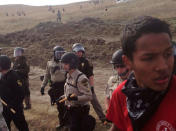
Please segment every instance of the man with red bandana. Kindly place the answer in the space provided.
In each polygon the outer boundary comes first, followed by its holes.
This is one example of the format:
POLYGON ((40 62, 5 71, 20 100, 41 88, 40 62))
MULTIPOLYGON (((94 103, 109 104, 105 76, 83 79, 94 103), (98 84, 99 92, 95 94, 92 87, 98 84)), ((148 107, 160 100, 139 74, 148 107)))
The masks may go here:
POLYGON ((116 89, 113 93, 107 115, 107 119, 113 122, 113 127, 110 131, 161 131, 165 130, 170 131, 176 131, 176 78, 173 74, 173 69, 174 61, 172 40, 172 36, 168 24, 160 19, 148 16, 143 16, 134 19, 125 25, 122 35, 121 42, 124 55, 123 58, 124 62, 129 69, 133 71, 129 76, 129 78, 121 84, 116 89))

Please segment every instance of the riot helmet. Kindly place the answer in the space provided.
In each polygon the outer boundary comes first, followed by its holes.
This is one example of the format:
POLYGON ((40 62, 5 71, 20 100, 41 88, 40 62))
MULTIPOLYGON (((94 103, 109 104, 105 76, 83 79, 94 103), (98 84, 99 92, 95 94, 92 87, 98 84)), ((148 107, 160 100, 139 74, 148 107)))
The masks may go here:
POLYGON ((68 64, 69 64, 69 70, 73 69, 77 69, 79 61, 78 57, 73 53, 69 52, 65 53, 61 58, 61 63, 68 64))
POLYGON ((0 71, 5 70, 7 70, 11 68, 11 61, 9 57, 5 55, 1 55, 0 58, 0 71))
POLYGON ((59 46, 55 46, 53 49, 53 54, 54 52, 53 56, 54 54, 54 60, 56 61, 60 61, 62 56, 65 52, 65 50, 63 48, 59 46))
POLYGON ((123 53, 122 49, 118 49, 118 50, 114 52, 112 56, 112 60, 109 62, 115 66, 124 67, 124 64, 122 59, 123 53))
POLYGON ((14 57, 22 56, 24 52, 24 49, 21 47, 16 47, 14 50, 14 57))
POLYGON ((82 44, 80 43, 76 43, 72 46, 72 50, 73 52, 77 52, 82 51, 84 54, 85 52, 85 50, 82 44))

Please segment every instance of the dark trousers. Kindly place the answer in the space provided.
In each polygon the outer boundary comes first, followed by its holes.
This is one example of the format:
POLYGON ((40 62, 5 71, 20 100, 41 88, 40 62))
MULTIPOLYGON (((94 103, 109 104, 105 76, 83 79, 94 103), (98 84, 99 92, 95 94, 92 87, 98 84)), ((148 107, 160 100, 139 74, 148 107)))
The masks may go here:
POLYGON ((81 107, 71 107, 69 110, 69 115, 70 127, 70 131, 92 131, 92 129, 90 129, 89 125, 88 127, 89 122, 87 118, 89 118, 89 114, 90 106, 85 106, 81 107))
MULTIPOLYGON (((58 100, 60 96, 64 95, 64 86, 65 82, 55 82, 57 83, 53 83, 50 85, 51 87, 48 92, 48 93, 50 96, 51 100, 51 104, 56 102, 57 98, 58 100)), ((60 125, 66 125, 67 123, 67 117, 65 116, 66 112, 66 108, 64 102, 62 103, 57 102, 57 109, 59 113, 58 114, 59 121, 60 125)))
POLYGON ((15 110, 16 112, 14 115, 8 108, 3 106, 3 115, 9 129, 11 131, 11 129, 10 125, 11 121, 13 121, 15 125, 18 129, 20 131, 29 131, 27 123, 25 119, 24 112, 23 113, 23 108, 21 108, 17 110, 17 109, 15 110))
POLYGON ((59 103, 58 101, 57 105, 57 109, 59 113, 58 112, 58 116, 60 124, 61 125, 67 125, 68 123, 68 117, 66 113, 68 113, 66 111, 66 107, 64 101, 63 103, 59 103))

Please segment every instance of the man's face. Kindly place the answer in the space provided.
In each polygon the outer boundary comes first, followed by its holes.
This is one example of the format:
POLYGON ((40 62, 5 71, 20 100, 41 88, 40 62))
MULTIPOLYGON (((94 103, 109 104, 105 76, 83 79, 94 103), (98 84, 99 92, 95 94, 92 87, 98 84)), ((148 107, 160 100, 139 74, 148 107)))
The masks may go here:
POLYGON ((117 71, 118 75, 118 77, 119 75, 122 80, 128 79, 127 78, 129 74, 128 68, 124 65, 114 65, 114 69, 117 71))
POLYGON ((82 51, 78 51, 77 53, 76 51, 76 55, 79 57, 82 57, 83 56, 83 52, 82 51))
POLYGON ((135 77, 139 86, 141 87, 150 88, 157 91, 161 91, 166 89, 167 88, 172 75, 174 60, 173 54, 173 50, 170 37, 167 33, 148 33, 150 34, 145 34, 138 39, 137 40, 135 44, 136 44, 136 49, 133 53, 133 60, 131 60, 127 58, 127 66, 134 71, 135 77))

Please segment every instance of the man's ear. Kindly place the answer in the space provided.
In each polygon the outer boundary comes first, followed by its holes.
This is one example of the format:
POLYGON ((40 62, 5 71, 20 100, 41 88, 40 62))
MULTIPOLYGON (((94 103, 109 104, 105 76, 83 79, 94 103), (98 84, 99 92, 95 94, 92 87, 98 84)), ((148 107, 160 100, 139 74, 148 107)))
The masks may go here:
POLYGON ((123 55, 122 58, 123 61, 126 66, 129 70, 132 70, 132 60, 131 60, 125 55, 123 55))

